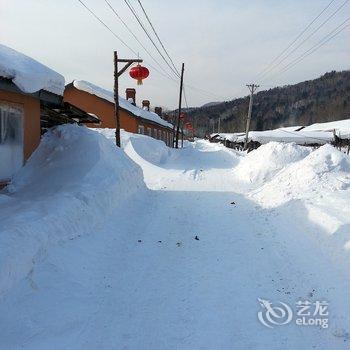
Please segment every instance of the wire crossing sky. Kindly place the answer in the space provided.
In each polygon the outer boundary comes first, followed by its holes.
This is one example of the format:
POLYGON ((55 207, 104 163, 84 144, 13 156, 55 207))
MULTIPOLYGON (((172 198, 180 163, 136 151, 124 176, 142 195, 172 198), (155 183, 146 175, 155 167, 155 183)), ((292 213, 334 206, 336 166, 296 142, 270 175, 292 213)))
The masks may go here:
MULTIPOLYGON (((190 106, 199 106, 208 102, 227 100, 248 94, 245 85, 262 71, 306 28, 305 33, 286 54, 290 52, 325 21, 323 25, 273 71, 265 75, 260 90, 273 86, 291 84, 318 77, 328 71, 349 69, 350 40, 348 40, 350 28, 346 28, 315 50, 311 49, 350 16, 350 2, 345 4, 338 12, 327 21, 325 20, 343 4, 345 0, 315 0, 303 1, 253 0, 249 2, 241 0, 181 0, 177 1, 141 0, 142 4, 166 51, 162 47, 137 0, 128 0, 140 18, 172 69, 180 70, 181 63, 185 61, 185 75, 186 97, 190 106), (281 70, 284 74, 275 74, 281 70)), ((37 59, 65 76, 68 83, 74 79, 84 79, 111 90, 113 86, 113 51, 118 50, 119 56, 129 58, 137 54, 149 63, 150 77, 137 90, 137 102, 148 98, 153 106, 176 108, 178 101, 178 79, 153 46, 126 4, 124 0, 108 0, 127 25, 118 20, 104 0, 84 0, 84 2, 111 30, 102 25, 77 0, 62 0, 58 6, 56 0, 0 0, 0 19, 1 23, 0 42, 37 59), (163 70, 154 62, 144 48, 159 62, 163 70), (121 43, 117 38, 121 38, 133 51, 121 43)), ((128 87, 136 87, 134 81, 125 74, 120 81, 120 91, 128 87)))

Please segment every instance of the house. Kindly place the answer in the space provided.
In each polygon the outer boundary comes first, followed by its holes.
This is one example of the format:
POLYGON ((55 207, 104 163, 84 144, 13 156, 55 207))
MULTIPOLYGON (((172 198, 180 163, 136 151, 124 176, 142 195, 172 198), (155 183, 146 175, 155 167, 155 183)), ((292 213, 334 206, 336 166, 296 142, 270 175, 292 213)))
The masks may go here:
POLYGON ((6 46, 0 44, 0 188, 7 184, 13 175, 24 163, 30 156, 39 144, 41 135, 47 128, 57 124, 78 122, 96 122, 97 118, 89 115, 85 112, 63 101, 63 96, 65 81, 63 76, 33 59, 6 46))
MULTIPOLYGON (((157 114, 150 111, 150 101, 144 100, 142 104, 142 108, 136 106, 136 90, 130 88, 126 90, 126 98, 119 97, 119 112, 121 129, 133 133, 144 134, 163 141, 170 147, 173 143, 173 125, 163 119, 157 114)), ((100 124, 90 125, 97 128, 115 128, 116 126, 114 107, 114 93, 97 86, 89 82, 75 80, 66 86, 64 93, 64 100, 88 113, 92 113, 100 119, 100 124)), ((158 113, 161 110, 157 109, 158 113)))

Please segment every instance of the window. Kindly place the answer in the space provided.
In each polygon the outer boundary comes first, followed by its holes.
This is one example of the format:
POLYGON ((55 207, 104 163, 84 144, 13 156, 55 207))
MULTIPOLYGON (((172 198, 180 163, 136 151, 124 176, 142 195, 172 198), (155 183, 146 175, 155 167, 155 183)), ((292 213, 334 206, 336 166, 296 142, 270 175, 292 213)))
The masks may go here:
POLYGON ((163 133, 162 131, 163 134, 162 139, 165 143, 167 142, 166 139, 166 133, 163 129, 163 133))
POLYGON ((152 129, 153 131, 153 138, 155 138, 156 140, 157 136, 157 129, 152 129))
POLYGON ((143 125, 138 125, 138 134, 144 134, 145 133, 145 129, 143 125))
POLYGON ((152 128, 148 127, 148 134, 151 138, 152 136, 152 128))
POLYGON ((21 105, 2 103, 0 100, 0 165, 1 163, 0 172, 0 180, 5 180, 10 178, 23 164, 23 109, 21 105))
POLYGON ((162 136, 162 132, 159 128, 158 130, 158 139, 161 140, 162 136))

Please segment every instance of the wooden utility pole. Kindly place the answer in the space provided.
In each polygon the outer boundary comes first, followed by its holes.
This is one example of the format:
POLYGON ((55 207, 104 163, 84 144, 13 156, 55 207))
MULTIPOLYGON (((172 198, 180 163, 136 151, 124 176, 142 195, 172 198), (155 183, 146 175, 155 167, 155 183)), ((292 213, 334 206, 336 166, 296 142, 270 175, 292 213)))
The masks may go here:
POLYGON ((119 59, 118 56, 117 51, 114 51, 114 96, 115 108, 114 112, 116 124, 115 138, 117 147, 121 147, 120 128, 119 103, 119 86, 118 82, 119 76, 120 76, 134 63, 141 63, 144 61, 141 59, 119 59), (118 63, 126 63, 124 67, 119 71, 118 70, 118 63))
POLYGON ((179 103, 178 115, 177 120, 176 137, 175 148, 178 148, 179 137, 180 125, 180 119, 182 100, 183 83, 184 71, 184 63, 182 63, 181 77, 180 84, 179 103))
POLYGON ((218 123, 218 133, 220 133, 221 125, 221 119, 219 116, 218 123))
POLYGON ((176 117, 175 112, 172 118, 173 129, 172 136, 172 147, 173 149, 175 145, 176 135, 176 119, 177 121, 176 117))
POLYGON ((250 99, 248 113, 246 125, 246 134, 244 146, 245 151, 247 149, 249 134, 250 124, 252 111, 253 101, 253 97, 254 93, 259 86, 260 85, 252 84, 247 84, 247 86, 250 92, 250 99))
POLYGON ((184 122, 182 120, 181 125, 181 148, 183 148, 184 136, 184 130, 183 126, 184 122))

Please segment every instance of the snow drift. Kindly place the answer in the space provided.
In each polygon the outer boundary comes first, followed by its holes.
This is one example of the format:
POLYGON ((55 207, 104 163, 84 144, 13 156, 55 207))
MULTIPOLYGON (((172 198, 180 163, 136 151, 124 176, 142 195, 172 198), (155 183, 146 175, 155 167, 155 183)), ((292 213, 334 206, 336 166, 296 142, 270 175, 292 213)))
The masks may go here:
POLYGON ((134 135, 128 138, 124 138, 124 150, 134 161, 136 156, 143 160, 155 165, 161 164, 165 162, 171 153, 170 148, 167 147, 163 141, 154 139, 147 136, 141 135, 134 135))
POLYGON ((350 157, 339 151, 331 145, 325 145, 312 152, 305 158, 288 166, 280 172, 270 181, 265 184, 257 191, 253 195, 253 197, 266 204, 274 206, 279 205, 292 199, 309 198, 316 195, 323 195, 329 192, 344 190, 350 187, 350 157))
POLYGON ((0 260, 0 295, 4 293, 31 271, 37 259, 44 255, 48 246, 64 240, 77 238, 81 232, 91 232, 97 224, 103 221, 107 214, 120 203, 145 188, 141 169, 125 155, 123 151, 116 148, 109 140, 97 133, 75 125, 64 125, 53 129, 45 134, 41 143, 28 162, 17 174, 5 193, 0 195, 0 260))
MULTIPOLYGON (((155 165, 158 165, 162 163, 168 158, 171 153, 171 150, 164 142, 145 135, 131 133, 121 129, 121 146, 124 150, 128 156, 136 162, 141 161, 145 161, 155 165)), ((115 141, 115 129, 103 128, 92 128, 90 129, 101 134, 114 143, 115 141)))
POLYGON ((285 143, 271 142, 261 146, 257 149, 250 152, 247 156, 243 158, 234 170, 236 177, 240 180, 247 182, 256 183, 260 184, 271 179, 282 169, 291 164, 304 158, 309 154, 311 150, 305 147, 299 146, 294 143, 285 143))

